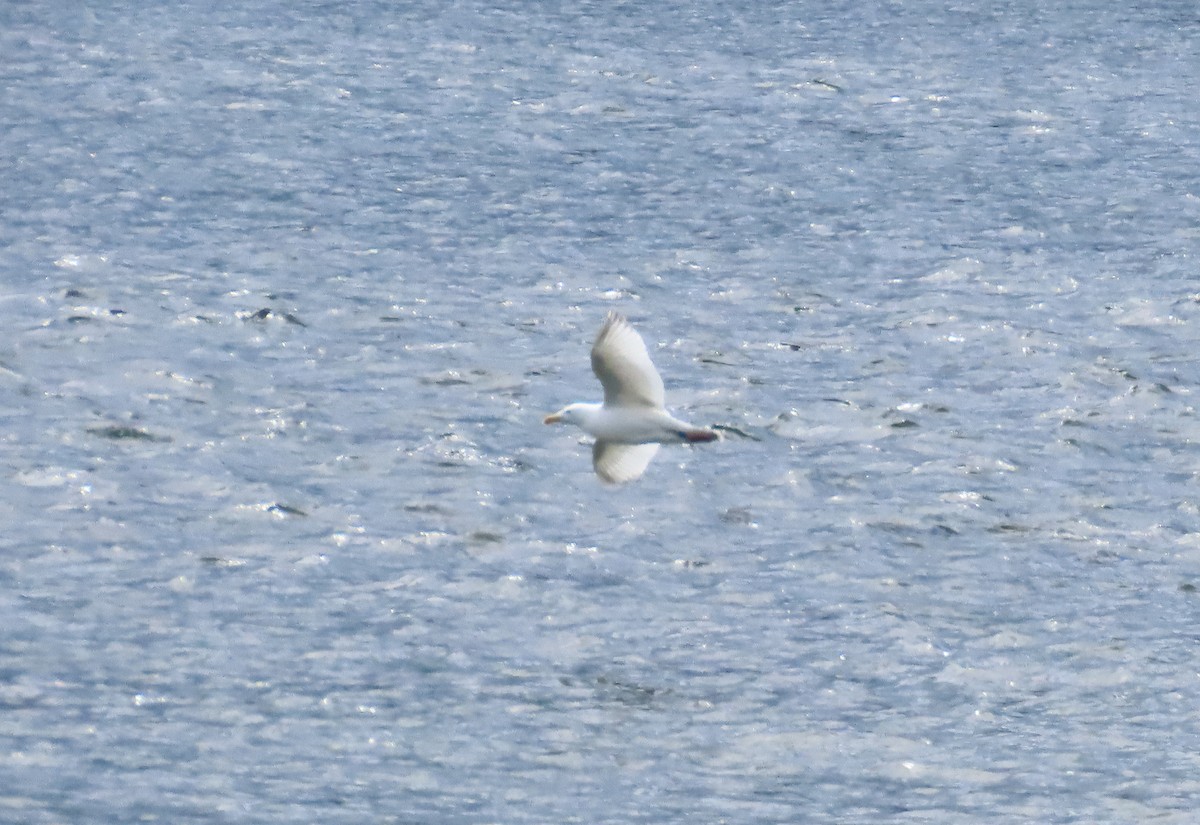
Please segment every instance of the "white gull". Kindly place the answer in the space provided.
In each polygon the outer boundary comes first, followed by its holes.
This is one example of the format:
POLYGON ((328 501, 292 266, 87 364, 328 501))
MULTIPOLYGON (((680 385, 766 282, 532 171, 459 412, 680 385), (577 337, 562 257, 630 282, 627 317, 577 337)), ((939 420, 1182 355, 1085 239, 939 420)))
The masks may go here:
POLYGON ((544 419, 545 424, 564 423, 574 424, 596 439, 593 449, 594 472, 605 482, 620 483, 631 481, 641 476, 662 444, 717 441, 719 434, 712 429, 700 428, 675 418, 666 411, 663 381, 652 362, 642 338, 622 315, 610 311, 598 333, 591 352, 592 367, 604 390, 604 403, 573 403, 544 419))

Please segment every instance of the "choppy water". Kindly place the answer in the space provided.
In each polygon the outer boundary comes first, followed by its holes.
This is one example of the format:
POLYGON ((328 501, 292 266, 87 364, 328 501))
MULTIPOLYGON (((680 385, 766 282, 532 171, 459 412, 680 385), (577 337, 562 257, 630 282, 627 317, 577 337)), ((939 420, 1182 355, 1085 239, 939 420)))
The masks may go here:
POLYGON ((233 9, 173 4, 10 4, 0 11, 0 278, 0 517, 0 820, 15 822, 1192 822, 1200 773, 1197 419, 1200 202, 1200 21, 1193 4, 1029 3, 976 11, 933 4, 798 3, 739 11, 728 4, 247 3, 233 9), (538 423, 547 410, 599 394, 586 362, 590 338, 608 308, 626 311, 646 336, 681 416, 745 432, 708 449, 664 451, 642 482, 614 490, 595 482, 586 443, 538 423))

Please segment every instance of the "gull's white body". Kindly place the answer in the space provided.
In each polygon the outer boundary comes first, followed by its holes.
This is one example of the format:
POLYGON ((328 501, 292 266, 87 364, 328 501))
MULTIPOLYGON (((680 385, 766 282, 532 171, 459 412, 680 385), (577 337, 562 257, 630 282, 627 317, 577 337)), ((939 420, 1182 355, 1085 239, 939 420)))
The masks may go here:
POLYGON ((595 438, 593 457, 595 471, 605 482, 618 483, 634 480, 643 473, 661 444, 713 441, 719 437, 715 431, 697 427, 673 417, 666 410, 663 382, 650 359, 643 340, 621 315, 610 311, 598 334, 591 355, 593 370, 603 385, 605 398, 604 403, 575 403, 546 418, 545 423, 573 423, 595 438))

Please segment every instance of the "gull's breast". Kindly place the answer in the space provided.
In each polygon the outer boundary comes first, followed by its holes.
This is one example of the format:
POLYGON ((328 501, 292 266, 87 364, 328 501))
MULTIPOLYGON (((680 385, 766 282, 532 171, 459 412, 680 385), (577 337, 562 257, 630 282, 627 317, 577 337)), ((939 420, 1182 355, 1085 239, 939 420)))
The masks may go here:
POLYGON ((644 407, 604 407, 588 429, 590 434, 599 440, 624 444, 667 443, 682 440, 681 430, 687 430, 687 425, 674 419, 663 410, 644 407))

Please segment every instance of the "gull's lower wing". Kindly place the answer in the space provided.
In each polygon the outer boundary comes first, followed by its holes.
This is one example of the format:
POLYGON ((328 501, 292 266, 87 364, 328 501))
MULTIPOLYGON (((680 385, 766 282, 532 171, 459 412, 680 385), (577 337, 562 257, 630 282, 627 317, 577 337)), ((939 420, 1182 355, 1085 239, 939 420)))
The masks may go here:
POLYGON ((596 441, 593 447, 593 461, 595 472, 603 481, 614 484, 632 481, 642 475, 657 452, 660 445, 656 443, 640 444, 624 444, 601 441, 596 441))

